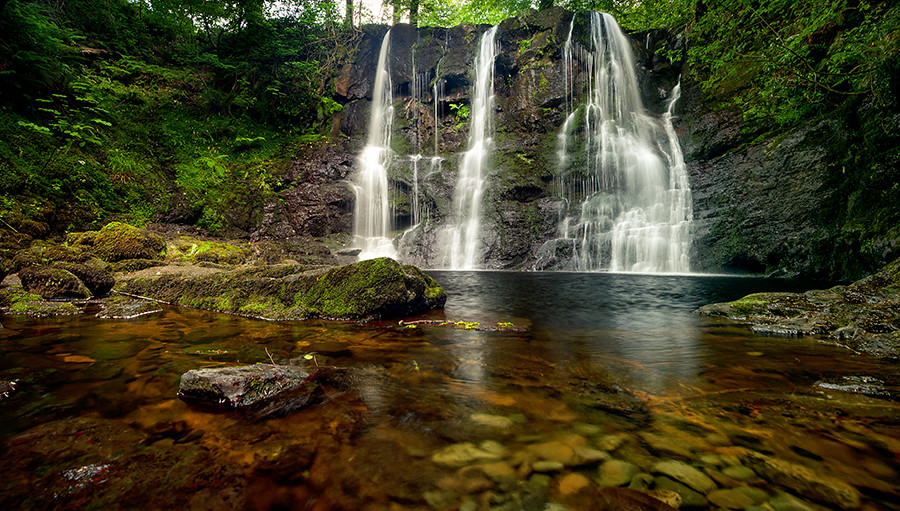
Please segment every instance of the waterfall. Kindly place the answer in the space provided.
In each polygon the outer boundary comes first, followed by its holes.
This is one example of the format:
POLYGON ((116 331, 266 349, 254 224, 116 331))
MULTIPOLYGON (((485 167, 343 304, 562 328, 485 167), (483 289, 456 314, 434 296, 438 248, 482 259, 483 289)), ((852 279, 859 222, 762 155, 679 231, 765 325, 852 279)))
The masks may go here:
POLYGON ((586 103, 583 108, 576 108, 567 101, 567 118, 560 132, 557 145, 558 165, 557 186, 566 208, 559 226, 560 241, 569 240, 573 248, 569 267, 580 270, 599 270, 638 272, 690 272, 689 253, 692 218, 690 191, 683 156, 671 122, 674 105, 680 95, 679 85, 672 92, 666 114, 659 120, 646 111, 641 100, 630 42, 610 15, 591 12, 591 49, 572 42, 572 28, 563 49, 567 93, 574 94, 577 62, 587 82, 586 103))
POLYGON ((499 49, 496 41, 497 25, 482 34, 475 62, 476 71, 469 114, 468 148, 462 159, 458 174, 454 197, 454 224, 450 229, 450 269, 475 269, 481 260, 481 210, 485 184, 483 175, 491 144, 494 95, 493 64, 499 49))
POLYGON ((361 249, 360 260, 386 256, 396 258, 396 251, 390 237, 391 215, 389 200, 388 173, 392 152, 390 147, 393 113, 391 80, 387 60, 390 44, 390 29, 384 36, 380 50, 375 79, 367 144, 358 159, 359 171, 353 186, 356 197, 354 212, 354 234, 361 249))

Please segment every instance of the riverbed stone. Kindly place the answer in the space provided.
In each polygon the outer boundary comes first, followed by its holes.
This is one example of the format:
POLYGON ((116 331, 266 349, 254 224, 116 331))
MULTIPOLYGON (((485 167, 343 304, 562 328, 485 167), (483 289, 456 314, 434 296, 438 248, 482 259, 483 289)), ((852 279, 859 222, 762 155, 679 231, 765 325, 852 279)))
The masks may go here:
POLYGON ((671 436, 647 432, 642 432, 638 434, 651 449, 662 455, 673 455, 685 458, 691 458, 693 454, 691 445, 677 438, 671 436))
POLYGON ((651 496, 673 508, 677 509, 681 507, 683 503, 682 498, 676 491, 658 489, 656 490, 647 491, 646 493, 651 496))
POLYGON ((602 486, 614 487, 615 486, 623 486, 629 483, 635 475, 641 472, 641 469, 635 465, 623 460, 613 459, 602 464, 599 468, 599 475, 598 484, 602 486))
POLYGON ((662 476, 658 476, 654 478, 654 485, 655 489, 669 490, 674 491, 680 495, 682 499, 682 508, 707 508, 709 503, 704 494, 696 491, 683 484, 668 477, 662 476))
POLYGON ((723 489, 710 492, 707 497, 710 503, 723 508, 732 509, 742 509, 755 503, 751 498, 739 490, 733 489, 723 489))
POLYGON ((441 449, 432 455, 432 461, 439 464, 454 467, 460 467, 481 461, 502 459, 506 455, 506 450, 502 446, 496 447, 494 443, 487 441, 478 446, 470 442, 452 444, 441 449))
POLYGON ((707 493, 713 490, 717 487, 714 481, 701 471, 694 467, 678 460, 665 460, 657 463, 652 467, 652 472, 663 474, 674 479, 701 493, 707 493))
POLYGON ((642 472, 634 475, 628 485, 628 488, 644 491, 648 490, 650 488, 654 485, 654 478, 651 474, 642 472))
POLYGON ((786 493, 781 493, 766 502, 767 507, 775 511, 815 511, 815 509, 809 504, 793 496, 786 493))
POLYGON ((181 377, 178 396, 189 401, 196 401, 234 408, 246 407, 260 403, 286 391, 306 386, 310 395, 315 386, 310 380, 310 373, 301 367, 289 366, 279 366, 268 364, 256 364, 247 366, 197 369, 186 372, 181 377))
POLYGON ((470 420, 477 424, 493 428, 504 431, 508 430, 513 427, 514 423, 512 419, 503 416, 480 413, 477 413, 470 416, 470 420))
POLYGON ((512 478, 516 476, 516 472, 510 464, 504 461, 497 461, 499 462, 481 464, 471 467, 482 472, 491 479, 496 480, 506 478, 512 478))
POLYGON ((605 435, 596 439, 595 444, 597 448, 604 451, 613 452, 625 443, 627 436, 623 434, 612 434, 608 435, 605 435))
POLYGON ((790 462, 751 451, 741 457, 743 464, 749 467, 762 477, 774 484, 785 488, 814 500, 845 509, 856 509, 860 504, 860 496, 858 491, 853 487, 839 479, 819 474, 804 466, 798 465, 790 462))
POLYGON ((748 481, 756 478, 755 472, 751 469, 742 465, 734 465, 723 468, 721 471, 723 474, 733 479, 740 481, 748 481))
POLYGON ((574 448, 575 454, 575 458, 571 464, 574 466, 586 465, 599 462, 603 462, 612 458, 607 452, 584 446, 577 446, 574 448))
POLYGON ((758 505, 763 503, 769 499, 769 495, 766 491, 759 488, 754 487, 750 486, 739 486, 734 488, 734 490, 742 493, 752 500, 755 505, 758 505))
POLYGON ((577 473, 570 473, 563 477, 559 482, 559 491, 561 495, 566 496, 572 495, 586 488, 590 487, 591 481, 584 475, 577 473))
POLYGON ((543 460, 555 461, 564 464, 562 465, 570 464, 575 460, 575 451, 573 447, 562 441, 553 441, 530 445, 526 449, 543 460))
POLYGON ((532 463, 532 469, 536 472, 541 472, 545 473, 550 472, 555 472, 563 470, 565 466, 562 462, 551 460, 540 460, 532 463))

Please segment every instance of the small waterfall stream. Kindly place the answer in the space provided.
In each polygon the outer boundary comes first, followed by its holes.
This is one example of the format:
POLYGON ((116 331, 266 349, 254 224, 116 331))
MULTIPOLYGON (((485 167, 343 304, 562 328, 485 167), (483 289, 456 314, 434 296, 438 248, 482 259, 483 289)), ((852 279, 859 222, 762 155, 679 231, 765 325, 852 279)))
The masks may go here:
POLYGON ((567 117, 558 137, 557 150, 559 170, 556 181, 566 209, 560 224, 557 246, 572 246, 569 269, 582 270, 607 269, 613 271, 685 273, 690 271, 689 252, 692 218, 690 191, 682 153, 671 122, 674 105, 680 95, 680 86, 671 92, 667 112, 662 119, 655 118, 646 111, 641 100, 630 42, 610 15, 591 12, 591 46, 589 50, 572 41, 572 29, 563 49, 567 92, 573 93, 579 64, 587 82, 586 105, 577 108, 567 100, 567 117))
POLYGON ((469 116, 468 149, 464 155, 459 170, 454 196, 454 224, 450 227, 449 262, 448 267, 452 269, 476 269, 481 261, 481 211, 485 185, 484 176, 485 165, 490 153, 493 118, 494 90, 493 64, 499 50, 496 37, 498 27, 494 26, 482 35, 475 61, 476 71, 469 116))
POLYGON ((387 59, 390 45, 390 29, 384 37, 381 45, 375 78, 367 144, 358 159, 359 171, 353 186, 356 197, 354 208, 354 233, 358 247, 362 249, 359 255, 360 260, 384 257, 396 258, 397 254, 390 235, 392 216, 389 203, 388 172, 392 155, 391 144, 391 134, 393 117, 392 88, 387 59))

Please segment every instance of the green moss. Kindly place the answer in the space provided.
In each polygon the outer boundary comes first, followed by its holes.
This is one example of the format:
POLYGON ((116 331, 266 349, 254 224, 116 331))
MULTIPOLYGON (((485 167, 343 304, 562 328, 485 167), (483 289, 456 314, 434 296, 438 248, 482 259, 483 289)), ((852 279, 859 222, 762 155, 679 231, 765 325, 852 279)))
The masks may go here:
POLYGON ((739 300, 730 303, 732 313, 738 315, 746 315, 766 312, 766 308, 770 301, 766 299, 760 294, 751 294, 739 300))
POLYGON ((25 289, 30 292, 38 294, 47 299, 58 297, 73 297, 86 298, 92 296, 91 292, 79 278, 71 272, 64 269, 46 266, 35 266, 26 268, 19 272, 19 276, 25 289))
POLYGON ((234 265, 246 262, 247 255, 250 251, 250 247, 245 244, 237 244, 221 242, 215 242, 183 236, 167 245, 166 260, 181 260, 189 262, 209 262, 219 264, 230 264, 234 265))
POLYGON ((111 222, 102 228, 94 238, 94 253, 104 261, 113 262, 129 259, 160 259, 166 248, 165 244, 160 236, 120 222, 111 222))
POLYGON ((437 283, 416 267, 404 266, 389 258, 378 258, 336 268, 318 277, 314 285, 305 293, 298 293, 296 304, 312 315, 334 318, 358 318, 374 315, 403 315, 414 309, 420 310, 443 305, 446 295, 437 283))
POLYGON ((273 319, 302 319, 310 317, 321 317, 339 319, 358 319, 376 316, 390 316, 407 315, 442 306, 447 296, 437 283, 413 266, 401 266, 395 261, 385 258, 339 267, 320 274, 306 273, 302 265, 278 265, 244 268, 201 275, 196 275, 186 269, 183 274, 173 273, 147 277, 122 278, 122 291, 186 306, 273 319))

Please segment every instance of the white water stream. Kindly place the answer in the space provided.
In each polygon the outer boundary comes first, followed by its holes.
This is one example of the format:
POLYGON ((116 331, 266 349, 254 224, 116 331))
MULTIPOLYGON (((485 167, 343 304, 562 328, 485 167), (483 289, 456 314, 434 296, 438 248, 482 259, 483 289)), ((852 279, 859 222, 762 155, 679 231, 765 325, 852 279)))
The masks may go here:
POLYGON ((449 254, 447 267, 454 269, 474 269, 478 267, 482 259, 481 234, 481 213, 485 184, 484 175, 486 163, 490 153, 492 143, 491 139, 494 110, 494 87, 493 64, 499 50, 496 37, 498 27, 494 26, 482 35, 475 61, 476 72, 469 112, 468 148, 463 157, 459 170, 454 196, 454 213, 453 224, 449 229, 449 254))
POLYGON ((670 95, 667 113, 660 119, 650 116, 641 101, 630 42, 610 15, 591 12, 591 49, 572 42, 571 28, 564 50, 566 89, 572 94, 579 69, 587 78, 586 105, 577 108, 567 100, 567 118, 560 132, 557 148, 559 170, 556 182, 567 209, 559 227, 560 243, 571 243, 571 269, 582 270, 608 269, 612 271, 685 273, 690 271, 689 253, 692 222, 691 196, 682 153, 671 121, 674 106, 681 93, 677 85, 670 95))
POLYGON ((361 250, 359 260, 371 259, 378 257, 398 257, 390 236, 392 217, 389 204, 388 172, 392 155, 391 144, 391 133, 393 116, 392 87, 387 59, 390 45, 390 29, 384 36, 380 50, 374 86, 367 144, 358 159, 359 171, 353 186, 356 197, 354 209, 354 233, 357 245, 361 250))

